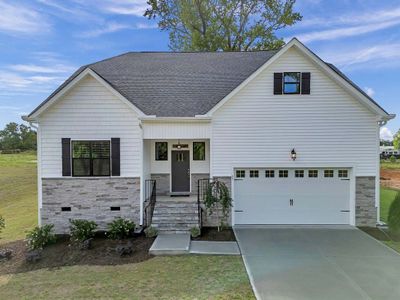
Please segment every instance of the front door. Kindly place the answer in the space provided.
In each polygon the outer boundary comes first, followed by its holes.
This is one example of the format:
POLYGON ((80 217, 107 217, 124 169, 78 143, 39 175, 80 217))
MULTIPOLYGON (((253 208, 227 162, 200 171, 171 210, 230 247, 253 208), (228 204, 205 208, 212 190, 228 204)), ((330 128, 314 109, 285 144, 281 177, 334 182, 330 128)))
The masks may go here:
POLYGON ((189 155, 189 151, 172 151, 172 161, 171 165, 172 175, 172 192, 190 192, 190 168, 189 155))

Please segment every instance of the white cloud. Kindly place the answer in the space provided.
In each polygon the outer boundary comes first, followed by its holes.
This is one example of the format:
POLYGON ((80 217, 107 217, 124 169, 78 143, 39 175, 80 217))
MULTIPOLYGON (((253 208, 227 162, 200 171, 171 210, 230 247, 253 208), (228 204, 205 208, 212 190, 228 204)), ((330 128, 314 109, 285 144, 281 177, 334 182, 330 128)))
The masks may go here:
POLYGON ((30 73, 64 73, 73 72, 76 68, 74 67, 61 64, 49 66, 38 65, 32 64, 16 64, 18 65, 13 65, 9 66, 9 69, 16 71, 30 73))
POLYGON ((0 0, 0 31, 5 33, 14 34, 22 33, 26 34, 41 33, 50 31, 50 26, 47 22, 44 16, 43 16, 36 11, 29 7, 26 7, 22 5, 6 3, 4 0, 0 0))
POLYGON ((147 0, 107 0, 100 8, 105 12, 115 14, 128 15, 132 15, 142 17, 147 7, 148 7, 147 0))
POLYGON ((385 140, 387 140, 392 141, 393 139, 393 135, 391 131, 391 130, 386 127, 382 127, 380 130, 380 139, 385 140))
POLYGON ((357 36, 363 34, 369 33, 381 30, 395 26, 400 25, 400 18, 396 20, 387 21, 380 23, 369 23, 369 24, 350 27, 345 27, 337 29, 331 29, 302 34, 298 35, 299 40, 305 43, 310 42, 324 40, 332 40, 345 37, 357 36))
POLYGON ((123 30, 130 29, 132 28, 132 26, 125 24, 124 24, 112 22, 111 23, 107 23, 104 27, 88 31, 84 32, 79 35, 81 37, 97 37, 104 34, 111 33, 112 33, 123 30))
POLYGON ((375 92, 372 88, 368 87, 365 87, 365 92, 366 92, 368 96, 373 97, 373 96, 375 93, 375 92))

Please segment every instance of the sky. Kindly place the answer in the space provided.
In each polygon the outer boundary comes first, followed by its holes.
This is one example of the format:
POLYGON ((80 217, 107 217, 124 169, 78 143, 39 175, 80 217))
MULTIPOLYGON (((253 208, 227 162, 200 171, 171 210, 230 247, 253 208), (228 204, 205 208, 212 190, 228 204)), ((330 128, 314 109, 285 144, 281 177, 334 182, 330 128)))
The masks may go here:
MULTIPOLYGON (((8 122, 21 122, 21 116, 28 114, 80 66, 130 51, 168 51, 168 33, 160 31, 155 20, 149 20, 142 16, 147 6, 145 0, 0 0, 0 129, 8 122)), ((294 9, 303 15, 303 20, 292 27, 278 31, 277 36, 287 41, 295 36, 324 60, 336 65, 390 113, 398 114, 399 117, 387 123, 381 130, 381 137, 390 140, 400 127, 400 93, 396 90, 400 86, 400 82, 392 73, 400 70, 400 0, 298 0, 294 9)))

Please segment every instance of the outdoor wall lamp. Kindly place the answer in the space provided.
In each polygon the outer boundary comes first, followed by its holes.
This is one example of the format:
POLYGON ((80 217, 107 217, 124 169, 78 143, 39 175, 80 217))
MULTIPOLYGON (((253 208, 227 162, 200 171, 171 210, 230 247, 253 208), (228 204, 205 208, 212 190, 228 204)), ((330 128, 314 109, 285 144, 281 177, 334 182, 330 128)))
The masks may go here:
POLYGON ((296 160, 297 156, 297 154, 294 148, 291 150, 291 158, 294 162, 296 160))

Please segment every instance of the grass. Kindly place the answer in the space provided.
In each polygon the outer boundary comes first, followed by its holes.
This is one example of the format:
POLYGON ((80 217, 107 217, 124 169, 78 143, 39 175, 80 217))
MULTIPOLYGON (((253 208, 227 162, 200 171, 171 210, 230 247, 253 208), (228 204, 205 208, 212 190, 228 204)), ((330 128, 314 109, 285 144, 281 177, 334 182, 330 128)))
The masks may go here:
POLYGON ((384 187, 381 187, 380 192, 380 220, 386 223, 387 221, 390 206, 396 195, 399 191, 392 189, 384 187))
MULTIPOLYGON (((139 263, 129 263, 112 266, 88 265, 65 266, 57 268, 49 268, 26 272, 21 270, 12 274, 0 274, 0 294, 2 299, 24 299, 28 298, 53 299, 97 298, 150 299, 255 299, 241 258, 237 256, 191 256, 158 257, 139 263)), ((0 244, 25 238, 26 232, 37 224, 37 210, 36 157, 35 153, 25 153, 21 154, 0 155, 0 212, 6 220, 6 228, 1 234, 0 244)))
POLYGON ((32 152, 18 154, 0 154, 0 213, 5 219, 6 227, 1 234, 0 244, 15 240, 24 238, 27 231, 34 227, 37 223, 37 187, 36 154, 32 152))
POLYGON ((396 160, 396 162, 391 162, 388 160, 381 160, 380 163, 381 168, 384 169, 400 169, 400 160, 396 160))

